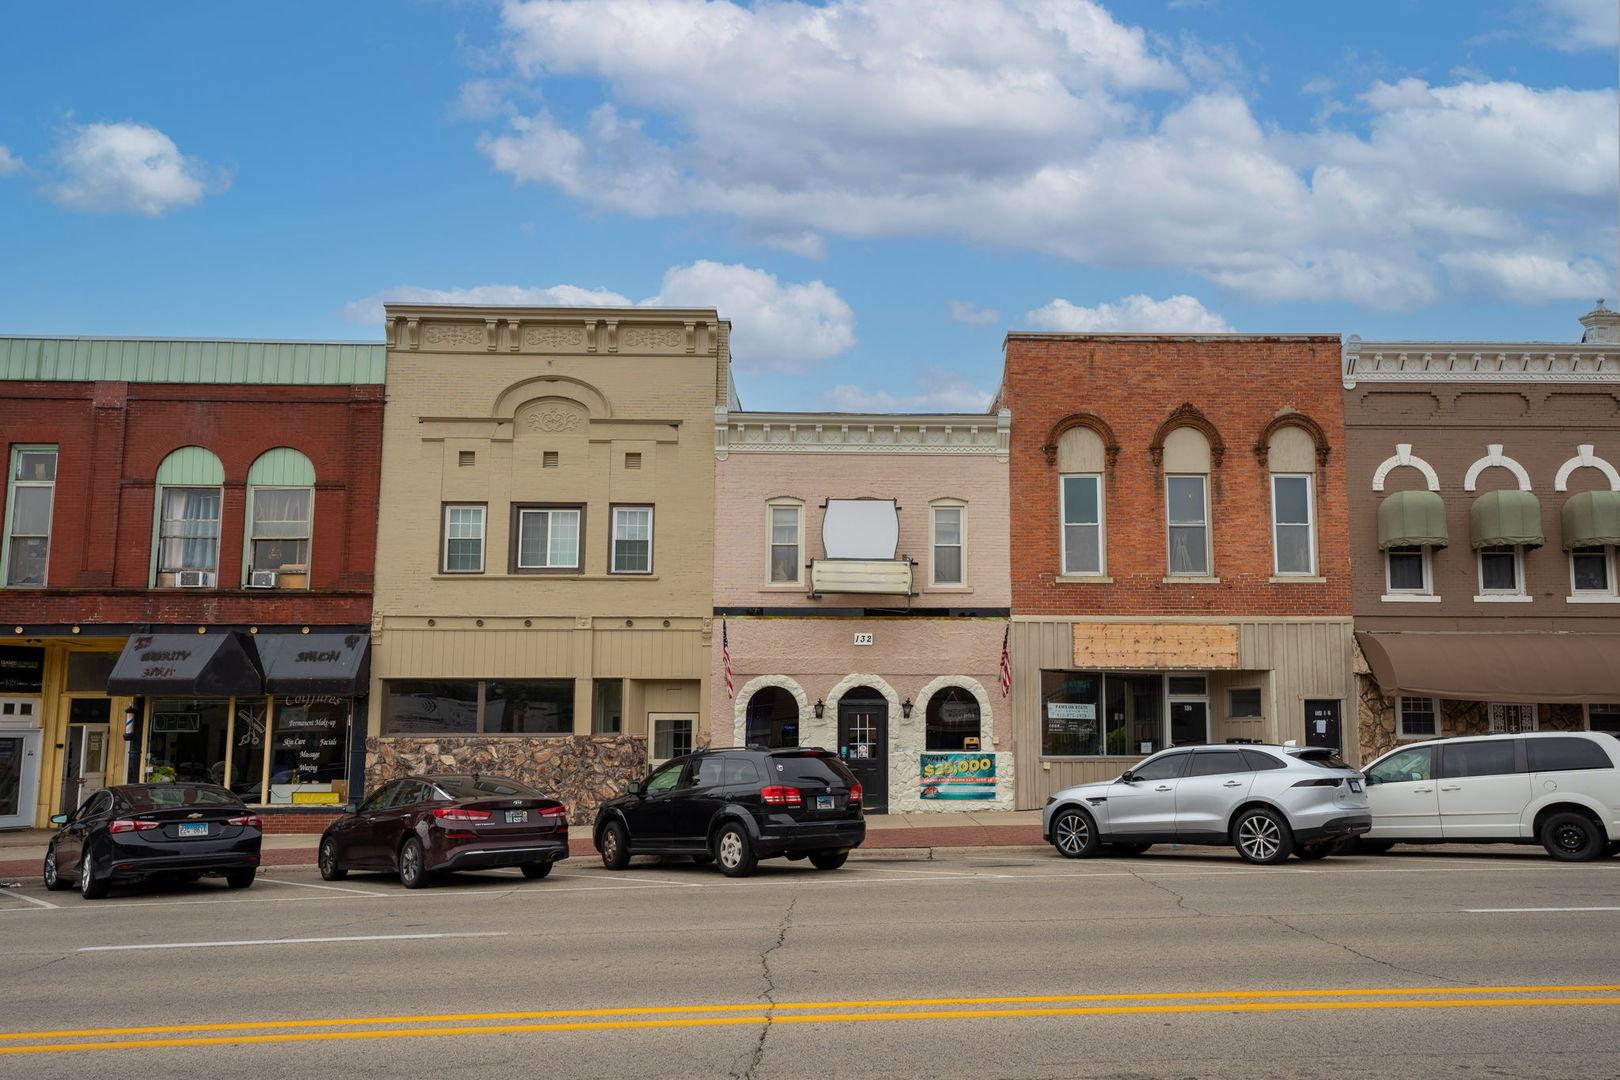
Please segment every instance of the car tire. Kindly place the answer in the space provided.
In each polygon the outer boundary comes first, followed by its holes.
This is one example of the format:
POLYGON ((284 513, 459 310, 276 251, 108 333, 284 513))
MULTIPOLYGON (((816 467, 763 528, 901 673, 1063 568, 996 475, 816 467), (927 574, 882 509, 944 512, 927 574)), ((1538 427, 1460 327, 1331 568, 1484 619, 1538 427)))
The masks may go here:
POLYGON ((340 881, 345 879, 349 871, 339 863, 335 840, 330 837, 322 838, 318 854, 318 865, 321 878, 326 881, 340 881))
POLYGON ((1295 857, 1302 861, 1312 861, 1324 858, 1334 852, 1336 841, 1323 841, 1319 842, 1299 845, 1294 852, 1295 857))
POLYGON ((1069 858, 1081 858, 1096 856, 1101 848, 1094 822, 1090 814, 1080 808, 1068 808, 1059 812, 1053 819, 1051 825, 1051 842, 1060 855, 1069 858))
POLYGON ((817 870, 834 870, 843 866, 848 858, 849 850, 829 850, 813 852, 808 856, 810 862, 817 870))
POLYGON ((748 835, 741 825, 729 822, 719 830, 714 843, 716 862, 722 874, 728 877, 742 877, 750 875, 757 865, 758 859, 748 835))
POLYGON ((1576 812, 1562 812, 1550 816, 1543 824, 1540 835, 1543 846, 1553 858, 1562 861, 1588 861, 1598 858, 1607 846, 1607 838, 1601 826, 1584 815, 1576 812))
POLYGON ((629 864, 631 856, 627 831, 621 823, 615 821, 607 824, 600 833, 599 848, 603 865, 607 870, 614 871, 624 870, 629 864))
POLYGON ((1136 843, 1112 843, 1107 846, 1111 853, 1122 856, 1132 856, 1139 855, 1150 849, 1153 845, 1149 843, 1134 842, 1136 843))
POLYGON ((398 857, 398 873, 401 884, 408 889, 420 889, 428 886, 433 882, 425 864, 425 853, 420 841, 415 836, 406 840, 400 849, 398 857))
POLYGON ((256 867, 248 867, 228 870, 225 874, 226 886, 232 889, 242 889, 250 887, 254 882, 256 875, 256 867))
POLYGON ((1232 833, 1234 846, 1241 858, 1250 863, 1260 865, 1274 865, 1287 859, 1294 849, 1291 832, 1285 820, 1276 812, 1263 808, 1253 808, 1240 812, 1233 824, 1232 833))
POLYGON ((110 887, 109 883, 106 879, 97 877, 94 873, 92 860, 87 850, 81 857, 79 881, 79 889, 81 897, 87 900, 94 900, 103 898, 108 894, 110 887))
POLYGON ((526 879, 535 880, 543 879, 550 874, 553 866, 552 860, 542 862, 525 864, 521 865, 521 872, 526 879))
POLYGON ((45 889, 52 891, 64 891, 71 888, 72 884, 61 875, 57 864, 57 856, 54 847, 47 850, 44 862, 42 874, 44 881, 45 889))

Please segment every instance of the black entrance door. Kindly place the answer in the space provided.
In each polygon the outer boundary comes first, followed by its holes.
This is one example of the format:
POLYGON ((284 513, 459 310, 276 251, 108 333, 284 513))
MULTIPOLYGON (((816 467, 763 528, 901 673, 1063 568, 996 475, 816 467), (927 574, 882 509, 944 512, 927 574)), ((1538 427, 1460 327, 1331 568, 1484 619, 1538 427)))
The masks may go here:
POLYGON ((1338 700, 1326 699, 1308 699, 1304 703, 1307 745, 1342 750, 1341 727, 1341 705, 1338 700))
POLYGON ((839 702, 838 727, 840 755, 862 786, 864 810, 868 813, 885 813, 887 806, 888 784, 888 702, 880 693, 870 687, 858 687, 845 694, 839 702))

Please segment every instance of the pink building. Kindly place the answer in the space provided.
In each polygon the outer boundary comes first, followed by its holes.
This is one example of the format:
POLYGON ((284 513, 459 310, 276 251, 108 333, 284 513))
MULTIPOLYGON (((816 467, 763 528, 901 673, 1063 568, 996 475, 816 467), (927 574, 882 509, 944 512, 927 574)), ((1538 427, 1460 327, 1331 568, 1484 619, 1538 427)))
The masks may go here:
POLYGON ((1001 694, 999 670, 1010 605, 1008 542, 1008 448, 1010 415, 879 415, 727 413, 717 414, 715 618, 722 621, 728 650, 715 649, 709 736, 716 745, 822 746, 838 750, 862 783, 869 812, 1012 808, 1013 798, 1011 699, 1001 694), (733 693, 725 691, 727 652, 733 693))

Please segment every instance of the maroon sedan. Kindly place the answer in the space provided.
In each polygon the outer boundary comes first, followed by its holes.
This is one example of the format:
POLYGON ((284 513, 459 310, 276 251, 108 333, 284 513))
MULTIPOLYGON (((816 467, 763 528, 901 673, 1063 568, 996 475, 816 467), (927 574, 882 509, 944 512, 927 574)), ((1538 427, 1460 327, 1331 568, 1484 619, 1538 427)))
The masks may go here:
POLYGON ((389 782, 328 827, 320 842, 318 864, 324 880, 342 880, 350 870, 397 871, 405 888, 420 888, 431 884, 436 874, 465 870, 518 867, 528 879, 547 877, 555 861, 568 857, 567 808, 525 784, 507 778, 474 774, 413 776, 389 782))

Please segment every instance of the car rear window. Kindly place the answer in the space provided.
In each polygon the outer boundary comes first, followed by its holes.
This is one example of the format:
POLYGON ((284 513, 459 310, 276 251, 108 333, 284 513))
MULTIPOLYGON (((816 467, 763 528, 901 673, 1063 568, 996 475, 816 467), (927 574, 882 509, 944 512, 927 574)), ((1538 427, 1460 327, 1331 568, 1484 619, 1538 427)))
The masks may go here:
POLYGON ((1251 749, 1245 749, 1241 751, 1249 769, 1256 771, 1272 770, 1286 768, 1286 763, 1265 752, 1251 749))
POLYGON ((1336 749, 1321 747, 1312 747, 1293 752, 1292 756, 1303 762, 1326 769, 1347 769, 1351 768, 1340 756, 1336 749))
POLYGON ((1526 745, 1529 769, 1533 772, 1612 768, 1612 763, 1599 745, 1592 740, 1582 737, 1572 736, 1561 738, 1532 738, 1526 740, 1526 745))
POLYGON ((206 785, 186 784, 174 784, 122 789, 122 796, 132 812, 141 812, 190 805, 242 805, 240 799, 226 789, 206 785))
POLYGON ((726 758, 724 762, 724 783, 729 786, 734 785, 755 785, 763 783, 759 770, 754 761, 740 758, 726 758))
POLYGON ((769 759, 771 767, 782 780, 792 783, 809 782, 846 785, 856 783, 854 776, 841 761, 830 753, 809 753, 772 754, 769 759))
POLYGON ((434 784, 452 799, 512 796, 543 797, 543 793, 527 785, 503 777, 446 777, 435 779, 434 784))
POLYGON ((1517 771, 1515 761, 1515 745, 1520 739, 1461 741, 1443 744, 1442 751, 1440 779, 1463 778, 1475 776, 1512 774, 1517 771))

